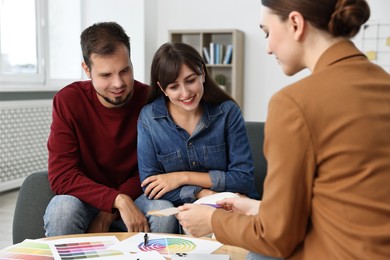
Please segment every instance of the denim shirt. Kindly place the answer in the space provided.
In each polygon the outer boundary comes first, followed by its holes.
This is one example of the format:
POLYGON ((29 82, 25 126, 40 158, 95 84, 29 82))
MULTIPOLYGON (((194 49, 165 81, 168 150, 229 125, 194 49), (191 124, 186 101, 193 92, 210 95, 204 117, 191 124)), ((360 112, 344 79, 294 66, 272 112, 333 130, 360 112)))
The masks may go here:
MULTIPOLYGON (((179 171, 209 172, 212 184, 211 190, 218 192, 227 191, 241 193, 253 198, 259 198, 254 186, 254 168, 248 140, 244 121, 239 107, 233 101, 226 101, 218 105, 201 103, 204 112, 191 136, 183 129, 174 123, 168 112, 164 97, 162 96, 142 109, 138 122, 138 155, 139 171, 141 182, 146 178, 153 175, 179 171)), ((192 202, 196 200, 196 195, 203 187, 191 185, 185 185, 164 194, 161 198, 171 201, 176 205, 192 202)))

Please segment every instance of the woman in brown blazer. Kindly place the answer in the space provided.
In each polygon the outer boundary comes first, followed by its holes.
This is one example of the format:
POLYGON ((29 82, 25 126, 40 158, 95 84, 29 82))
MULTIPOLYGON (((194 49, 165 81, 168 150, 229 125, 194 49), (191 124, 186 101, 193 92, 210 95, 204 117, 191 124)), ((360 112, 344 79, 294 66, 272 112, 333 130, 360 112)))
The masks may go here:
POLYGON ((354 45, 349 39, 357 34, 360 28, 370 17, 369 5, 363 0, 262 0, 263 7, 260 27, 265 32, 268 43, 268 53, 275 55, 285 75, 292 75, 306 68, 311 71, 311 75, 281 90, 271 98, 265 129, 264 151, 268 164, 267 176, 264 185, 264 193, 262 202, 245 198, 224 200, 219 202, 225 209, 217 209, 206 206, 185 204, 177 217, 186 231, 195 236, 200 236, 213 232, 220 242, 245 248, 251 252, 246 259, 272 259, 276 257, 290 259, 390 259, 390 75, 380 67, 370 62, 354 45))

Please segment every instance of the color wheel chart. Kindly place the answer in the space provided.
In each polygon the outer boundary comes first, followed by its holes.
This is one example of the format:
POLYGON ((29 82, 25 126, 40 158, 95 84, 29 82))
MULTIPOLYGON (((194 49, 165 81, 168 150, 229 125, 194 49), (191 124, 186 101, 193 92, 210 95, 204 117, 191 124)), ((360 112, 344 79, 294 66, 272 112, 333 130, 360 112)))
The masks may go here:
POLYGON ((144 241, 144 237, 145 233, 139 233, 121 241, 117 244, 110 248, 120 250, 123 252, 142 253, 140 252, 148 253, 154 251, 159 253, 160 255, 167 256, 177 253, 206 254, 210 254, 223 245, 215 240, 207 238, 205 239, 199 238, 195 238, 190 236, 182 235, 172 235, 153 233, 148 233, 148 240, 145 246, 144 241))
POLYGON ((190 252, 196 249, 196 244, 193 242, 189 240, 182 238, 158 238, 154 239, 150 239, 145 246, 144 242, 143 242, 138 245, 138 248, 142 251, 157 251, 161 254, 162 254, 185 253, 190 252))

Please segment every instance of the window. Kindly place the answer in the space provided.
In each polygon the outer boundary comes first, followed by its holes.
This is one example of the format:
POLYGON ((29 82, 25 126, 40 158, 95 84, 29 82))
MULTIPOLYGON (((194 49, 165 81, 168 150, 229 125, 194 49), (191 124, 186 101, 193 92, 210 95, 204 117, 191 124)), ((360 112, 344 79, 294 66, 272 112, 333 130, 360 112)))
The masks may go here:
POLYGON ((35 1, 29 0, 1 0, 0 5, 0 47, 1 53, 0 68, 2 81, 13 81, 17 80, 21 81, 25 80, 37 82, 38 81, 43 81, 42 60, 42 54, 40 49, 42 43, 38 37, 41 29, 37 20, 37 15, 39 11, 35 1))
POLYGON ((57 0, 53 1, 45 0, 0 0, 0 83, 1 81, 0 90, 4 90, 4 85, 7 85, 7 89, 18 90, 19 84, 28 90, 58 88, 69 82, 81 79, 83 74, 80 66, 82 58, 79 42, 79 38, 81 31, 81 1, 77 0, 57 0))

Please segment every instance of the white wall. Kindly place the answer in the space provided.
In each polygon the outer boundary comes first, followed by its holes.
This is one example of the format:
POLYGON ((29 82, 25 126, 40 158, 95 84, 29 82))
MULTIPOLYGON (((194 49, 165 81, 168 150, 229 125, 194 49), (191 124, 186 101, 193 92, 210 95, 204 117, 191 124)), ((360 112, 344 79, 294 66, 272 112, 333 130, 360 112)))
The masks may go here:
MULTIPOLYGON (((85 23, 86 27, 96 21, 114 20, 122 25, 131 38, 132 56, 135 72, 135 77, 140 80, 149 83, 150 64, 154 53, 160 45, 168 41, 168 31, 172 29, 214 29, 235 28, 245 32, 244 81, 244 116, 246 120, 257 121, 264 121, 266 118, 268 102, 271 96, 281 88, 308 74, 308 71, 304 71, 292 77, 285 76, 276 62, 274 57, 266 54, 266 40, 263 33, 259 28, 261 0, 199 0, 195 1, 185 0, 117 0, 113 1, 99 0, 85 0, 85 23)), ((371 20, 390 23, 390 17, 387 12, 390 8, 390 0, 368 0, 372 11, 371 20)))
POLYGON ((144 0, 116 0, 112 1, 102 0, 85 0, 83 2, 84 16, 82 30, 96 22, 113 21, 119 23, 130 37, 131 47, 132 48, 131 55, 134 68, 135 78, 144 81, 145 77, 145 52, 146 54, 145 45, 145 9, 144 0))

